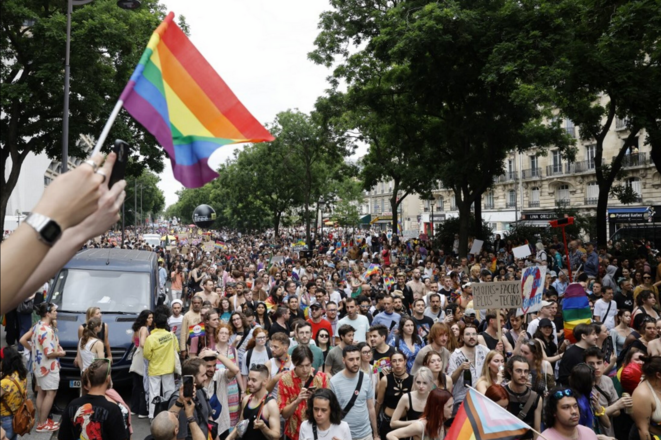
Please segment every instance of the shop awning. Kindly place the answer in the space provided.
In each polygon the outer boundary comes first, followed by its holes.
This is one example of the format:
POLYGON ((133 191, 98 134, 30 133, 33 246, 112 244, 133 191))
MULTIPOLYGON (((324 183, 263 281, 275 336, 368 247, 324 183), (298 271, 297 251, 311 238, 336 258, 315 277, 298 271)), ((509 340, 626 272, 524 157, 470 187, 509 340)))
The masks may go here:
POLYGON ((370 224, 371 220, 371 214, 367 214, 360 219, 359 224, 370 224))

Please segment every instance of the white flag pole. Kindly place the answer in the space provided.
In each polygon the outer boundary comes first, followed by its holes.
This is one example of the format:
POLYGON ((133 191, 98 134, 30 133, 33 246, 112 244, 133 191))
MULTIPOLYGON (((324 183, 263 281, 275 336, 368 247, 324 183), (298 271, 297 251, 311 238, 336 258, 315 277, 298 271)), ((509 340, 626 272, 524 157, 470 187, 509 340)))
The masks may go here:
POLYGON ((92 156, 99 152, 108 135, 111 128, 119 112, 123 106, 123 100, 118 100, 107 121, 97 142, 95 147, 90 156, 92 156))

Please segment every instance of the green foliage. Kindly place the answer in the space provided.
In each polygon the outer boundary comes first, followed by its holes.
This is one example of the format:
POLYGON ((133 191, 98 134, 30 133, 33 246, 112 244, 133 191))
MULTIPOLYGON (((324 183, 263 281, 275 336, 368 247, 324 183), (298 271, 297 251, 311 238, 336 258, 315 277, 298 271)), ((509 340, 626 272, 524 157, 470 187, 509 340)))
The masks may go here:
POLYGON ((155 218, 162 213, 165 206, 165 198, 163 193, 157 185, 160 179, 155 173, 144 170, 138 178, 127 178, 126 197, 124 211, 126 225, 136 225, 136 219, 135 212, 137 212, 137 218, 143 221, 148 218, 155 218))
POLYGON ((360 217, 360 207, 364 200, 363 195, 363 184, 357 179, 351 178, 347 178, 337 183, 337 196, 338 200, 335 206, 332 218, 344 227, 351 226, 355 226, 359 223, 360 217))
POLYGON ((612 186, 610 193, 611 197, 617 198, 621 203, 626 205, 635 203, 639 201, 640 197, 638 193, 629 185, 618 184, 612 186))
MULTIPOLYGON (((465 220, 455 217, 446 220, 436 226, 436 230, 434 238, 434 242, 435 246, 440 246, 448 252, 452 251, 455 235, 460 234, 461 224, 465 220)), ((482 224, 482 236, 484 240, 491 240, 493 233, 492 229, 487 224, 482 224)), ((471 213, 468 218, 467 225, 469 230, 475 230, 475 216, 471 213)))

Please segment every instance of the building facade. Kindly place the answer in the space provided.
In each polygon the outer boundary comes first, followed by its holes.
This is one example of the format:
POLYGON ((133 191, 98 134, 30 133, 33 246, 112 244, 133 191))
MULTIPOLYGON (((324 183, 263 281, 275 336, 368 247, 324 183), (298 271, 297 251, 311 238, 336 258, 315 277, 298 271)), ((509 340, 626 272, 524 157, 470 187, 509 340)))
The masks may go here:
MULTIPOLYGON (((547 226, 557 207, 570 207, 578 210, 580 215, 595 216, 599 192, 596 179, 595 144, 581 140, 579 130, 570 120, 564 120, 563 125, 568 134, 576 139, 576 156, 574 161, 568 161, 557 148, 548 148, 543 156, 540 151, 530 151, 522 154, 515 152, 510 153, 504 164, 505 173, 494 179, 494 185, 482 198, 482 218, 495 231, 507 231, 514 222, 524 220, 534 225, 547 226)), ((636 147, 629 149, 624 157, 622 169, 622 179, 615 181, 614 185, 622 184, 631 188, 638 195, 634 204, 623 205, 614 197, 609 202, 609 226, 611 234, 620 222, 635 221, 650 221, 656 210, 657 216, 661 210, 661 178, 650 157, 650 146, 645 144, 645 133, 641 132, 637 139, 636 147)), ((419 231, 426 232, 431 222, 431 209, 434 209, 434 223, 458 216, 453 190, 440 187, 434 191, 434 201, 421 201, 423 214, 419 231)), ((603 164, 609 165, 619 152, 629 132, 626 120, 615 118, 604 142, 603 164)))
MULTIPOLYGON (((384 181, 379 183, 368 191, 364 191, 364 202, 361 209, 363 215, 362 226, 366 228, 370 227, 385 231, 392 229, 392 212, 391 201, 393 194, 394 183, 391 181, 384 181)), ((399 226, 398 229, 402 235, 411 237, 419 235, 419 227, 421 208, 420 197, 416 194, 409 194, 402 201, 398 207, 397 213, 399 226)), ((404 193, 400 191, 397 197, 402 197, 404 193)))

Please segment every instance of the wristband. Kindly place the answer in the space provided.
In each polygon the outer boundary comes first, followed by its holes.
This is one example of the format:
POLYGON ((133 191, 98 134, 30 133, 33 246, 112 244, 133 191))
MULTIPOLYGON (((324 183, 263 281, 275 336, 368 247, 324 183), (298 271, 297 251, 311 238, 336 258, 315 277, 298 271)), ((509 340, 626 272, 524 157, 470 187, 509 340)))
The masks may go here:
POLYGON ((178 400, 174 402, 175 406, 179 407, 180 408, 184 408, 184 404, 180 402, 178 400))
POLYGON ((188 424, 193 423, 197 422, 196 421, 194 417, 189 417, 188 419, 187 417, 187 422, 188 424))
POLYGON ((606 413, 606 408, 602 406, 600 411, 596 412, 594 412, 594 414, 596 417, 600 417, 605 415, 606 413))

